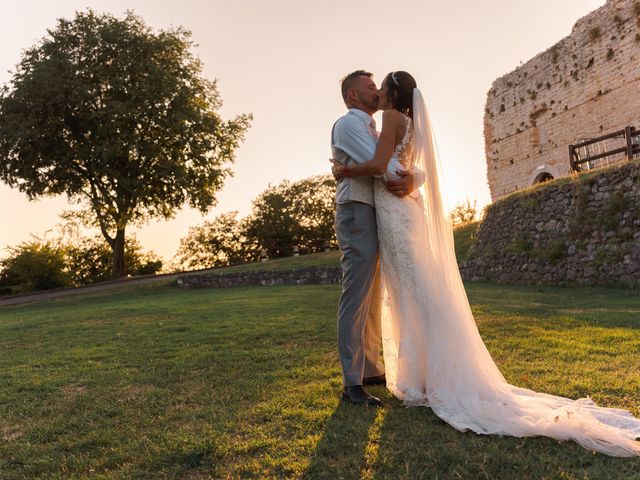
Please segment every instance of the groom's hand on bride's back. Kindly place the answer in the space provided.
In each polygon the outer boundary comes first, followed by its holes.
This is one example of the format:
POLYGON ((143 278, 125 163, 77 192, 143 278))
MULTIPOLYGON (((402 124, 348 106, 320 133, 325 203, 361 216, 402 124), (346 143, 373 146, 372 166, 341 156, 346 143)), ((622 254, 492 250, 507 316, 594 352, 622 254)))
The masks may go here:
POLYGON ((403 197, 411 193, 414 189, 414 176, 412 172, 408 170, 398 170, 396 173, 402 178, 396 181, 392 180, 389 181, 385 184, 390 192, 397 196, 403 197))

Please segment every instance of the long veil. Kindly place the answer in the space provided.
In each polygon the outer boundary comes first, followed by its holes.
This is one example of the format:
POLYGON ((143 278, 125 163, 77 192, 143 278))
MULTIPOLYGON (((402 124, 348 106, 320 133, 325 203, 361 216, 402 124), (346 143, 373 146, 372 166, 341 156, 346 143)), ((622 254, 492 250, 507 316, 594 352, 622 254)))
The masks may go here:
MULTIPOLYGON (((499 370, 481 338, 475 323, 456 261, 452 228, 445 214, 438 177, 438 154, 425 101, 419 89, 413 89, 413 134, 414 166, 424 172, 424 183, 419 185, 423 198, 422 218, 415 218, 413 237, 421 237, 419 244, 425 249, 419 266, 425 281, 412 294, 426 299, 420 313, 422 326, 414 332, 426 346, 426 365, 412 366, 424 369, 422 384, 416 386, 426 393, 424 404, 428 404, 438 416, 460 431, 470 430, 483 434, 498 434, 522 437, 542 435, 562 440, 574 440, 585 448, 616 456, 631 456, 640 455, 640 421, 625 410, 599 407, 589 398, 574 400, 532 391, 508 384, 499 370)), ((387 369, 392 391, 401 398, 407 400, 397 385, 402 383, 397 370, 398 344, 397 340, 390 348, 387 369)), ((400 319, 390 319, 397 323, 400 319)))

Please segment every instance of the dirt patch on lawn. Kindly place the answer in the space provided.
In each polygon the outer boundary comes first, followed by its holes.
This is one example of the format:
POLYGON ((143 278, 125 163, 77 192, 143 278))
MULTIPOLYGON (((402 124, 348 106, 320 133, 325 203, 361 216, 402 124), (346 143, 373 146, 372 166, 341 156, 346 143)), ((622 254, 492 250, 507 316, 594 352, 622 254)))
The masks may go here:
POLYGON ((21 437, 24 433, 19 425, 0 425, 0 433, 2 436, 3 441, 12 441, 17 439, 21 437))

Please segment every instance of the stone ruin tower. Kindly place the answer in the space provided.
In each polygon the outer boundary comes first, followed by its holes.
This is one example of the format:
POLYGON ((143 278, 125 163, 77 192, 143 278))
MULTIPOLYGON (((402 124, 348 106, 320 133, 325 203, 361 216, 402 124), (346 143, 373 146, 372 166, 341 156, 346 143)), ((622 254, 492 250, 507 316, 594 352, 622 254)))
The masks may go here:
MULTIPOLYGON (((632 126, 640 129, 640 0, 608 0, 605 5, 577 21, 571 33, 550 48, 494 82, 488 93, 484 121, 485 148, 489 186, 493 200, 543 181, 569 175, 570 167, 568 146, 632 126)), ((591 147, 607 151, 616 147, 610 144, 616 139, 610 139, 591 147)), ((607 158, 604 164, 626 157, 607 158)), ((587 168, 603 166, 602 162, 587 168)))

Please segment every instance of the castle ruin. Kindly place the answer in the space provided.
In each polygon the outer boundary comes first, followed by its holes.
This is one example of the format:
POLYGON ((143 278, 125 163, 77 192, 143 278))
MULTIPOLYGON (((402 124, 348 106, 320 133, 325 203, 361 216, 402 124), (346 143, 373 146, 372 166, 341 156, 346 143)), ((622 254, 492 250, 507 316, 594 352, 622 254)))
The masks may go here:
MULTIPOLYGON (((484 121, 485 146, 489 187, 494 200, 545 180, 567 176, 570 172, 568 145, 600 136, 631 126, 640 129, 640 0, 608 0, 605 5, 577 21, 571 34, 513 71, 494 81, 487 97, 484 121)), ((612 139, 595 146, 601 149, 611 149, 612 139)))

